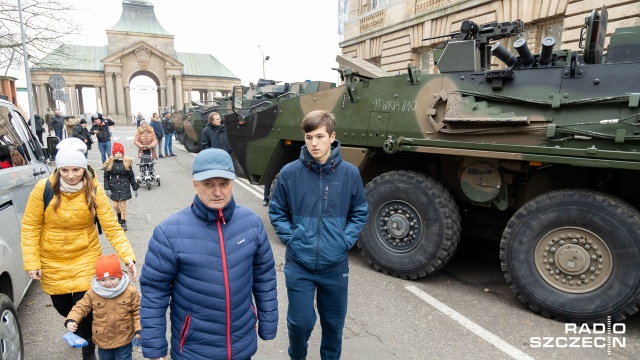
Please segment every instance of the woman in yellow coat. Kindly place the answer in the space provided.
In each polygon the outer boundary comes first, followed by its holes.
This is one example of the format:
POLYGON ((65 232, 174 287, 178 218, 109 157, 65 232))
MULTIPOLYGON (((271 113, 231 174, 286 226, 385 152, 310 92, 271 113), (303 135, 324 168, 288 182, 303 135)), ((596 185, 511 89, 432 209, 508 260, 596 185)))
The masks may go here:
MULTIPOLYGON (((137 275, 134 252, 122 228, 117 221, 103 187, 98 184, 94 170, 88 166, 85 156, 86 144, 77 138, 69 138, 62 141, 57 145, 56 164, 57 168, 49 178, 52 196, 48 205, 45 204, 46 179, 40 180, 31 193, 23 217, 21 237, 24 267, 31 279, 40 280, 43 291, 51 296, 53 305, 60 314, 66 318, 75 303, 80 300, 91 286, 91 282, 97 258, 102 255, 102 251, 95 222, 97 218, 107 238, 120 258, 127 266, 134 281, 137 275)), ((81 323, 76 333, 88 341, 90 345, 82 348, 83 359, 95 359, 95 346, 91 341, 91 319, 81 323)))

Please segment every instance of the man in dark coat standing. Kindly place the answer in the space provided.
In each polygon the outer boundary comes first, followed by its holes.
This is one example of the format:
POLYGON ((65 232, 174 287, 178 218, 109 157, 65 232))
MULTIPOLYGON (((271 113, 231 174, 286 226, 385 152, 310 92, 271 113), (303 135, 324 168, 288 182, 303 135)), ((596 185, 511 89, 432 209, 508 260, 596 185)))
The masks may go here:
POLYGON ((91 148, 93 141, 87 129, 87 122, 85 119, 81 119, 79 123, 73 129, 72 136, 80 139, 86 144, 87 148, 87 152, 85 153, 85 157, 88 157, 88 152, 91 148))
POLYGON ((101 153, 102 163, 104 163, 110 155, 111 151, 111 135, 109 131, 109 127, 116 124, 108 117, 103 117, 103 115, 99 113, 94 113, 92 116, 93 125, 89 132, 95 134, 98 140, 98 146, 101 153))
POLYGON ((227 131, 224 124, 222 124, 220 115, 216 112, 210 113, 208 118, 209 122, 205 128, 203 128, 201 136, 201 150, 212 148, 218 148, 224 150, 229 153, 233 153, 231 147, 228 141, 227 131))
POLYGON ((36 114, 34 114, 35 123, 36 127, 36 133, 39 140, 42 146, 43 145, 44 147, 43 136, 43 132, 44 120, 40 115, 36 114))
POLYGON ((53 129, 56 137, 57 136, 61 141, 63 138, 64 118, 62 115, 60 110, 56 110, 50 121, 51 126, 53 129))

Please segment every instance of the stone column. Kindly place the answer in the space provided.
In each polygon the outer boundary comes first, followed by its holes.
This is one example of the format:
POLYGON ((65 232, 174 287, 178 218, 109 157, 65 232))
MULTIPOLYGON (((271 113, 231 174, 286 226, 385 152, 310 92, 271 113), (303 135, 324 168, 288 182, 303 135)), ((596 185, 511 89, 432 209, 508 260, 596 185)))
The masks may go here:
POLYGON ((160 113, 164 110, 167 103, 167 100, 166 87, 159 87, 160 97, 160 106, 162 110, 160 113))
POLYGON ((53 112, 54 111, 57 109, 58 103, 56 100, 53 100, 52 91, 53 89, 49 86, 46 83, 44 86, 47 97, 46 97, 48 105, 47 104, 47 108, 51 108, 53 112))
POLYGON ((39 84, 38 89, 38 95, 39 107, 42 113, 43 114, 38 114, 41 115, 44 119, 44 114, 46 114, 47 108, 48 107, 46 90, 45 85, 46 84, 39 84))
POLYGON ((212 89, 208 89, 207 92, 207 100, 211 103, 212 103, 214 95, 214 90, 212 89))
POLYGON ((71 105, 72 115, 77 115, 79 114, 78 109, 77 95, 76 86, 75 84, 71 84, 69 85, 70 89, 70 99, 71 105))
POLYGON ((104 114, 106 112, 107 108, 107 93, 105 88, 103 87, 101 87, 101 100, 102 98, 101 106, 104 114))
MULTIPOLYGON (((125 102, 124 89, 122 79, 122 75, 120 74, 116 74, 116 83, 117 99, 116 104, 117 102, 117 115, 123 116, 125 113, 125 102)), ((115 117, 112 113, 112 118, 115 117)))
MULTIPOLYGON (((106 84, 107 106, 103 109, 103 113, 108 113, 106 112, 115 113, 116 111, 116 107, 115 94, 114 87, 113 76, 114 75, 111 74, 107 75, 106 84)), ((103 106, 105 105, 103 102, 103 106)))
POLYGON ((126 108, 126 116, 129 121, 132 117, 131 101, 130 94, 130 85, 129 87, 128 85, 124 87, 125 94, 126 108))
POLYGON ((106 105, 102 100, 102 94, 105 90, 104 87, 99 86, 95 86, 94 89, 95 89, 96 101, 96 108, 89 111, 90 113, 97 112, 101 112, 102 108, 106 105))
POLYGON ((173 76, 168 76, 167 81, 167 106, 172 108, 175 104, 175 95, 173 85, 173 76))
POLYGON ((82 91, 83 87, 81 86, 79 86, 75 89, 77 89, 78 103, 79 108, 78 109, 78 113, 79 115, 83 115, 85 113, 84 104, 83 92, 82 91))
POLYGON ((192 89, 186 89, 187 96, 187 100, 186 103, 190 105, 192 100, 192 89))
POLYGON ((32 83, 33 100, 34 104, 34 113, 39 115, 42 114, 41 107, 39 91, 40 85, 39 83, 32 83))
POLYGON ((182 84, 181 79, 181 77, 176 77, 176 106, 175 111, 178 111, 184 108, 184 103, 183 96, 184 96, 182 84))

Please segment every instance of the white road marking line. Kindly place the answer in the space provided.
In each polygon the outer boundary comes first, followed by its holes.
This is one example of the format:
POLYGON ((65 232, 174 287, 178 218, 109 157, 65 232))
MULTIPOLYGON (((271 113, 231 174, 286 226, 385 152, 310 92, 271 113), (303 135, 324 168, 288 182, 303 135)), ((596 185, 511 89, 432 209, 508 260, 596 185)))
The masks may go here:
POLYGON ((236 178, 236 183, 244 188, 252 194, 261 199, 263 198, 263 193, 258 191, 254 189, 253 185, 250 185, 248 181, 244 179, 237 177, 236 178))
POLYGON ((444 314, 448 316, 461 325, 491 344, 501 351, 515 359, 522 360, 535 360, 526 354, 475 323, 438 300, 414 286, 411 285, 404 288, 409 291, 444 314))
MULTIPOLYGON (((196 153, 192 153, 188 152, 184 146, 180 144, 173 143, 172 146, 174 146, 181 149, 190 154, 194 156, 194 158, 197 154, 196 153)), ((163 142, 163 146, 164 148, 164 144, 163 142)))
POLYGON ((127 135, 126 140, 132 140, 136 137, 132 137, 128 136, 127 135))

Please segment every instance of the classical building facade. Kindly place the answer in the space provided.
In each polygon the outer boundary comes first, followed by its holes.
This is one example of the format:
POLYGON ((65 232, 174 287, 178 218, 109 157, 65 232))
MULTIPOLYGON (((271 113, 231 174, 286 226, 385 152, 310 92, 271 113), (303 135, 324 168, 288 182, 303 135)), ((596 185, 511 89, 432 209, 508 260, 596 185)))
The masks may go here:
POLYGON ((210 54, 186 53, 176 52, 174 46, 174 35, 169 34, 157 20, 152 2, 142 0, 124 0, 122 4, 123 9, 119 21, 111 28, 106 30, 108 45, 98 46, 63 45, 43 59, 42 66, 31 68, 31 75, 36 113, 43 114, 50 108, 56 108, 55 98, 64 97, 68 116, 96 111, 109 114, 118 123, 125 123, 130 120, 132 115, 130 91, 130 81, 141 74, 147 76, 155 81, 159 110, 170 108, 176 111, 183 109, 192 100, 192 92, 198 92, 199 96, 197 100, 213 100, 215 93, 229 94, 233 86, 241 81, 222 64, 210 54), (95 87, 97 109, 85 109, 82 88, 95 87), (48 84, 51 74, 60 74, 66 81, 62 89, 54 89, 48 84))
MULTIPOLYGON (((375 0, 341 0, 345 3, 348 14, 344 27, 343 40, 340 44, 344 55, 366 60, 389 72, 406 72, 407 64, 411 63, 425 71, 436 72, 433 63, 433 48, 448 38, 444 38, 422 41, 426 38, 459 32, 462 21, 469 19, 480 25, 492 22, 508 22, 520 19, 525 22, 525 36, 529 49, 534 53, 540 52, 540 40, 547 36, 552 36, 557 40, 554 50, 561 49, 579 50, 580 31, 584 24, 584 19, 595 9, 606 5, 608 16, 607 35, 612 34, 617 27, 640 25, 640 5, 639 1, 604 0, 597 2, 589 0, 375 0)), ((511 41, 504 40, 503 45, 512 50, 513 37, 511 41)), ((501 66, 498 61, 493 66, 501 66)))

